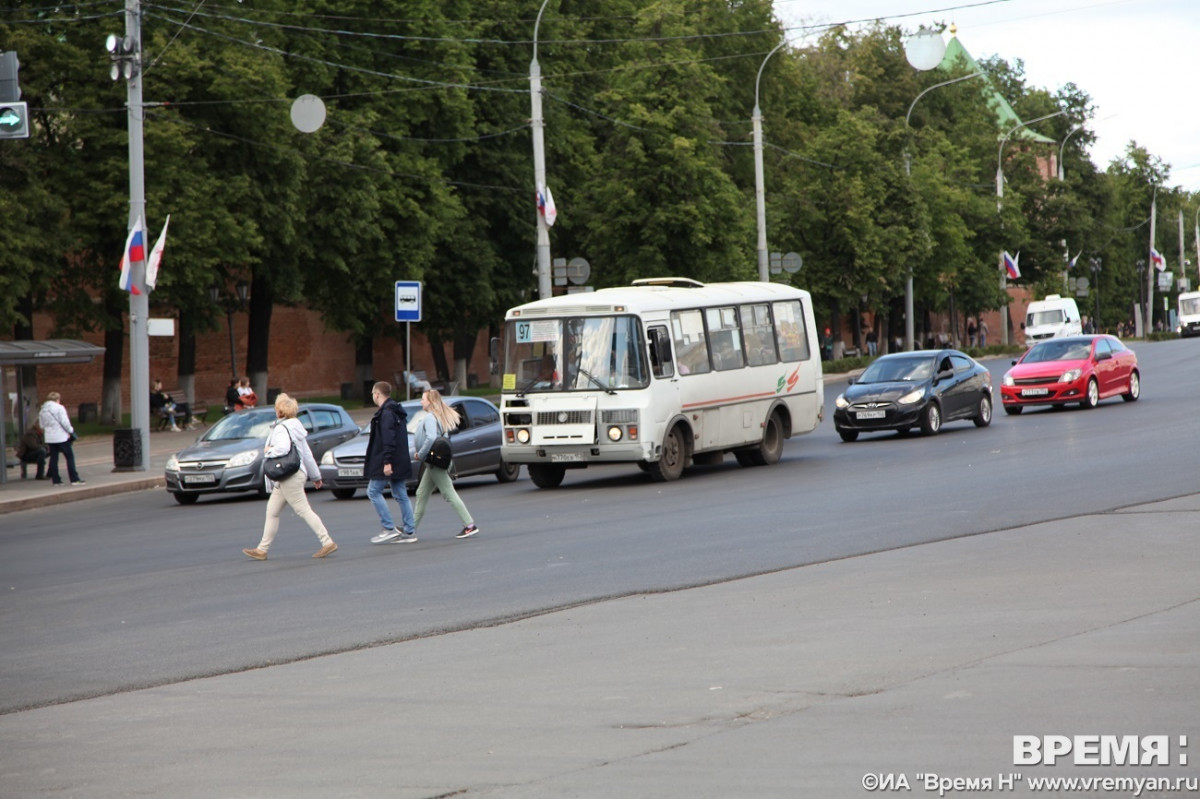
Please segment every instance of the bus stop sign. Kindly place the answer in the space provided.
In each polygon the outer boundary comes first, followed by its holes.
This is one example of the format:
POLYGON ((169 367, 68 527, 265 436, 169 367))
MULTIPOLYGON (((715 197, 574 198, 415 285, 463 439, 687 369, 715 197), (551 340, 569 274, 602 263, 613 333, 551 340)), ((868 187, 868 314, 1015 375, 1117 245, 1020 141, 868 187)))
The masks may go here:
POLYGON ((421 308, 421 299, 422 285, 420 281, 395 281, 395 322, 418 322, 422 321, 421 308))

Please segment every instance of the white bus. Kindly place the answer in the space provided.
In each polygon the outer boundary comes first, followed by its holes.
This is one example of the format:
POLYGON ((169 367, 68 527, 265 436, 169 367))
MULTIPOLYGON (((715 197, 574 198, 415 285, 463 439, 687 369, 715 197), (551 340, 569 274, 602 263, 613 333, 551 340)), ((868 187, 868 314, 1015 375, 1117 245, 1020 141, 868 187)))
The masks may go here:
POLYGON ((519 306, 507 312, 501 407, 503 425, 502 456, 506 463, 526 463, 532 481, 542 489, 560 485, 567 469, 583 468, 592 463, 635 463, 659 482, 675 480, 690 463, 717 464, 731 451, 742 466, 774 464, 781 458, 784 439, 814 430, 824 415, 822 371, 810 293, 792 287, 760 282, 702 284, 684 277, 634 281, 634 286, 552 297, 519 306))
POLYGON ((1180 335, 1184 337, 1200 335, 1200 291, 1195 292, 1181 292, 1178 296, 1178 323, 1180 335))

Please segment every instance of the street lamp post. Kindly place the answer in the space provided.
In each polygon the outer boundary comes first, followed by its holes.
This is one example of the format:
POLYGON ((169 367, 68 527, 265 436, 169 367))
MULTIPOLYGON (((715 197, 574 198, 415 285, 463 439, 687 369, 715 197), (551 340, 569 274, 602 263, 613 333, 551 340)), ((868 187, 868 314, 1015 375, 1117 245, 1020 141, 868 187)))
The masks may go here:
POLYGON ((762 118, 759 100, 759 91, 762 72, 769 58, 787 43, 786 37, 771 50, 763 60, 758 71, 755 86, 755 103, 752 115, 754 160, 755 164, 757 231, 757 261, 759 280, 763 282, 769 281, 769 265, 767 245, 763 156, 762 118))
MULTIPOLYGON (((544 121, 542 107, 541 73, 537 55, 538 31, 542 14, 550 0, 543 0, 536 19, 533 34, 533 54, 530 66, 531 122, 535 179, 535 191, 542 191, 546 180, 544 141, 544 121)), ((537 215, 537 269, 539 298, 545 299, 552 296, 552 272, 548 226, 544 216, 540 211, 537 215)))
MULTIPOLYGON (((997 214, 1001 213, 1003 194, 1004 179, 1002 169, 1002 152, 1004 146, 1012 135, 1022 128, 1032 124, 1065 114, 1068 110, 1064 109, 1057 112, 1018 124, 1011 129, 1001 138, 998 148, 996 180, 997 214)), ((1003 345, 1008 346, 1008 313, 1007 304, 1005 301, 1001 323, 1001 341, 1003 345)), ((1003 256, 1001 253, 1000 262, 1000 288, 1002 293, 1006 294, 1007 288, 1007 276, 1003 261, 1003 256)))
MULTIPOLYGON (((912 352, 915 348, 914 337, 914 300, 913 271, 910 263, 907 271, 905 287, 905 349, 912 352)), ((921 91, 910 105, 905 119, 906 131, 910 130, 910 118, 917 102, 926 94, 935 89, 977 77, 982 76, 983 72, 976 72, 969 75, 938 83, 921 91)), ((908 150, 907 140, 904 155, 906 176, 911 179, 911 155, 908 150)))
POLYGON ((1065 180, 1065 173, 1063 165, 1063 159, 1065 147, 1068 140, 1072 135, 1085 127, 1086 122, 1080 122, 1073 127, 1066 135, 1060 144, 1057 168, 1057 176, 1060 181, 1065 180))

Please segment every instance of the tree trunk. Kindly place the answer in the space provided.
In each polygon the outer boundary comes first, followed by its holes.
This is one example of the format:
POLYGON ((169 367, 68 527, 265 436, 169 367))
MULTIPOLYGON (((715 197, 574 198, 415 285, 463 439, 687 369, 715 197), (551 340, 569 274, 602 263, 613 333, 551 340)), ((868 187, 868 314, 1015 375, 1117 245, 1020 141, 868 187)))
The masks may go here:
POLYGON ((444 351, 444 343, 440 337, 435 334, 431 333, 428 336, 432 357, 434 362, 436 375, 438 380, 444 380, 448 379, 449 371, 444 351))
POLYGON ((105 350, 100 417, 100 423, 114 427, 120 427, 123 423, 123 417, 121 389, 123 358, 126 339, 122 328, 105 330, 105 350))
POLYGON ((477 334, 465 335, 456 338, 454 346, 455 370, 453 380, 457 385, 460 392, 468 387, 468 366, 473 356, 473 352, 477 338, 477 334))
POLYGON ((178 354, 178 386, 184 394, 189 408, 195 408, 195 359, 196 351, 193 320, 194 316, 189 312, 181 310, 179 315, 178 354))
POLYGON ((258 397, 260 405, 270 402, 268 387, 269 371, 269 342, 271 319, 273 304, 273 293, 268 281, 255 275, 251 283, 249 306, 249 324, 246 360, 246 374, 250 379, 251 385, 258 397))
MULTIPOLYGON (((355 353, 355 379, 354 390, 365 389, 368 381, 372 383, 376 382, 373 365, 373 354, 374 338, 368 335, 363 337, 358 340, 355 353)), ((369 390, 364 390, 363 400, 365 404, 371 404, 371 398, 369 390)), ((395 387, 402 388, 402 384, 395 387)))

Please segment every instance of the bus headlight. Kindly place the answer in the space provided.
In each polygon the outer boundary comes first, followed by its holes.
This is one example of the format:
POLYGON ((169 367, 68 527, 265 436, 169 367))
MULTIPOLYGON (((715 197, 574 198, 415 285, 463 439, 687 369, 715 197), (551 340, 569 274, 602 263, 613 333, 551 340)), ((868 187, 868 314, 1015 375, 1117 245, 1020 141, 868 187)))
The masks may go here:
POLYGON ((621 426, 610 426, 607 431, 610 441, 616 442, 621 440, 623 434, 621 426))
POLYGON ((516 439, 521 444, 528 444, 531 438, 529 429, 524 428, 516 430, 516 439))

